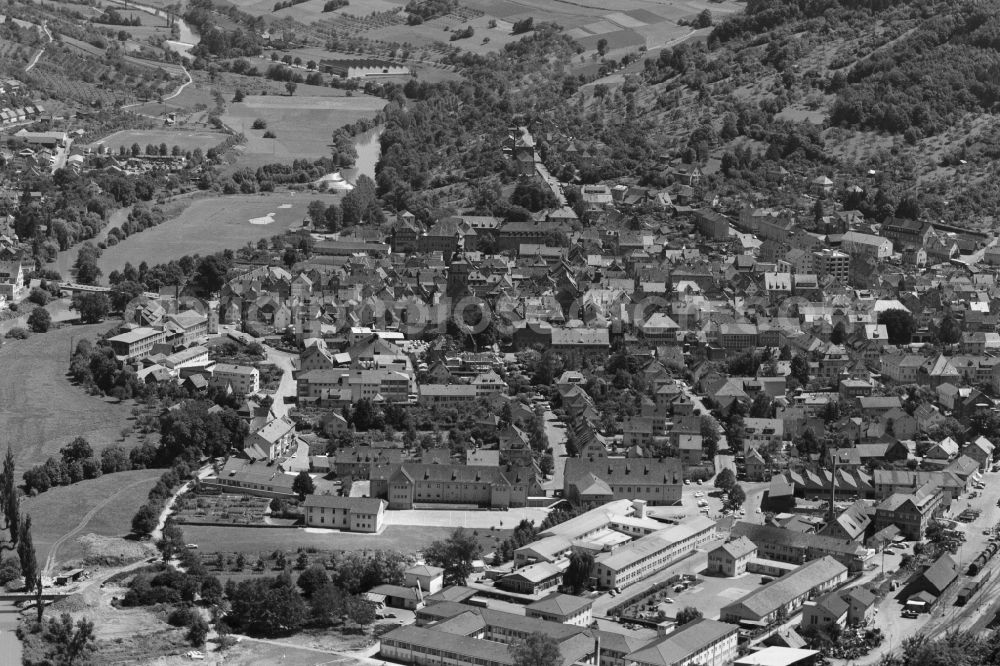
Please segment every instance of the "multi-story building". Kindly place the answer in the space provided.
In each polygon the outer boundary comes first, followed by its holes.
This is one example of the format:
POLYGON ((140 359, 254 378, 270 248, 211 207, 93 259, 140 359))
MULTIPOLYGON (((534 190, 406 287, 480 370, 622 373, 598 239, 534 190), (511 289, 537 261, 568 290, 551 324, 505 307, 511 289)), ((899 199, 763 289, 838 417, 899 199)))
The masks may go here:
POLYGON ((850 255, 839 251, 828 248, 823 249, 812 253, 812 272, 816 273, 820 279, 830 276, 837 279, 847 285, 850 271, 850 255))
POLYGON ((272 462, 285 455, 295 441, 295 425, 284 418, 278 418, 270 421, 262 427, 248 435, 244 442, 244 453, 253 459, 272 462))
POLYGON ((797 565, 812 560, 824 557, 832 557, 853 571, 861 571, 869 554, 862 544, 852 541, 768 525, 760 525, 744 522, 738 522, 733 525, 731 536, 735 538, 745 537, 756 545, 758 552, 758 557, 797 565))
POLYGON ((744 451, 747 452, 753 449, 764 450, 768 448, 780 447, 784 436, 784 423, 782 419, 759 418, 744 418, 744 451))
POLYGON ((595 558, 594 575, 598 586, 603 589, 624 588, 659 572, 675 561, 715 538, 715 522, 706 517, 699 516, 687 522, 648 534, 607 553, 601 553, 595 558))
POLYGON ((256 367, 222 363, 218 363, 214 367, 209 383, 210 387, 222 390, 230 390, 236 395, 251 395, 257 393, 260 389, 259 371, 256 367))
POLYGON ((345 497, 312 494, 307 496, 303 504, 305 512, 305 525, 312 527, 328 528, 354 532, 377 533, 382 530, 386 505, 385 500, 362 497, 345 497))
POLYGON ((920 540, 943 501, 943 494, 941 488, 935 484, 929 482, 912 494, 893 493, 876 507, 875 529, 879 530, 894 524, 907 539, 920 540))
POLYGON ((618 499, 641 499, 652 505, 671 505, 680 503, 683 480, 683 468, 680 460, 673 458, 569 458, 566 463, 564 474, 564 497, 573 503, 587 507, 592 507, 618 499))
POLYGON ((708 573, 715 573, 730 577, 739 576, 746 572, 747 564, 757 555, 757 546, 746 537, 738 537, 711 550, 708 555, 708 573))
POLYGON ((719 343, 724 349, 731 350, 742 350, 755 347, 757 346, 758 331, 756 324, 746 323, 736 323, 732 324, 722 324, 719 328, 719 343))
POLYGON ((841 245, 844 252, 852 256, 871 256, 877 259, 885 259, 891 257, 893 250, 893 244, 890 239, 870 234, 851 231, 843 234, 841 245))
POLYGON ((118 360, 127 363, 131 363, 143 358, 149 354, 155 345, 161 344, 166 341, 166 334, 163 330, 147 327, 140 327, 107 339, 118 360))
POLYGON ((444 464, 404 463, 399 465, 372 468, 370 492, 372 496, 387 499, 390 509, 413 509, 415 504, 454 504, 490 507, 527 506, 528 497, 542 494, 534 468, 509 466, 497 468, 444 464))

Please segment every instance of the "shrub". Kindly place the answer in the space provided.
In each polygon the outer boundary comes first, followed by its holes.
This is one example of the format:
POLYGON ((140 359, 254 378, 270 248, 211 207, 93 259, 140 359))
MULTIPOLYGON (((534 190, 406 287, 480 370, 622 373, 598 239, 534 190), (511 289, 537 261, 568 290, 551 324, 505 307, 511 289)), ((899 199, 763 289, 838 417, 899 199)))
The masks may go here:
POLYGON ((197 612, 188 607, 179 607, 169 614, 167 621, 171 626, 180 627, 188 626, 194 618, 199 617, 197 612))
POLYGON ((6 334, 6 338, 22 340, 27 339, 30 335, 29 331, 21 327, 13 327, 6 334))
POLYGON ((276 138, 276 134, 272 131, 268 130, 263 133, 263 138, 269 138, 273 139, 276 138))
POLYGON ((21 577, 22 573, 19 558, 15 556, 4 558, 0 565, 0 584, 4 585, 21 577))
POLYGON ((265 120, 258 118, 253 121, 252 125, 252 129, 259 130, 267 128, 267 124, 265 120))
POLYGON ((28 297, 29 301, 39 306, 45 306, 50 300, 50 295, 48 291, 35 287, 31 291, 28 297))

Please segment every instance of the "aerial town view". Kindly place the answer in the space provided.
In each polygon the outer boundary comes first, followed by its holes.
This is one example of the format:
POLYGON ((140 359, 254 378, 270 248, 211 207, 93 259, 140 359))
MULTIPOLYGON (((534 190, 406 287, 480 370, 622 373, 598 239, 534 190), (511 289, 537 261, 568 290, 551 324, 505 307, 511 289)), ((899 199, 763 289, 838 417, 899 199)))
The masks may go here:
POLYGON ((263 665, 320 666, 1000 666, 1000 0, 6 0, 0 13, 0 666, 263 665))

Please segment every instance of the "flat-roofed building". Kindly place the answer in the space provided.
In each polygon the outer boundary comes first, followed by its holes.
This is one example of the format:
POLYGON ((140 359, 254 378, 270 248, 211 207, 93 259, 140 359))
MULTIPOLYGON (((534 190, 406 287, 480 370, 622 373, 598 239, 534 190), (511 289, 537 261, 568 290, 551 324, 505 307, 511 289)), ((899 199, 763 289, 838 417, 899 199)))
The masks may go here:
POLYGON ((166 333, 162 330, 146 327, 140 327, 109 338, 108 342, 118 359, 129 364, 144 357, 150 353, 155 345, 165 342, 166 333))
POLYGON ((676 560, 702 546, 715 538, 715 522, 702 515, 689 521, 654 532, 621 546, 609 553, 602 553, 595 558, 594 575, 598 586, 604 589, 622 588, 640 581, 662 570, 676 560))

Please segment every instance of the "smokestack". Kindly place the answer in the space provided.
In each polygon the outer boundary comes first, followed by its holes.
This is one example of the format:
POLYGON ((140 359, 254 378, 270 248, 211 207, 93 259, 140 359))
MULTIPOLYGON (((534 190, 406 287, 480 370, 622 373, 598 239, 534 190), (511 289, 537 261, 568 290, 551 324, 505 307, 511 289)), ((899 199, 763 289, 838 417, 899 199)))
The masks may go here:
POLYGON ((831 482, 831 491, 829 507, 828 523, 832 523, 835 518, 835 491, 837 479, 836 480, 837 462, 838 455, 835 453, 833 456, 833 468, 831 482))

